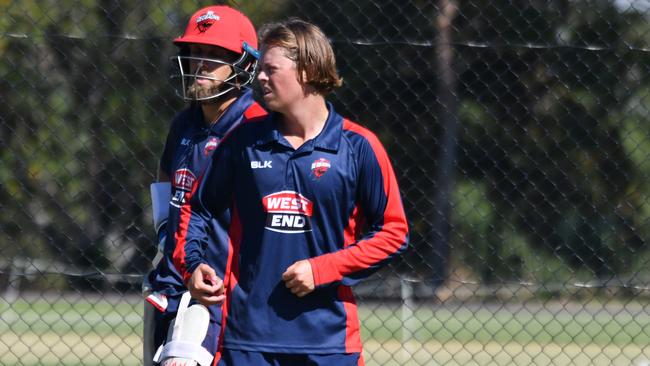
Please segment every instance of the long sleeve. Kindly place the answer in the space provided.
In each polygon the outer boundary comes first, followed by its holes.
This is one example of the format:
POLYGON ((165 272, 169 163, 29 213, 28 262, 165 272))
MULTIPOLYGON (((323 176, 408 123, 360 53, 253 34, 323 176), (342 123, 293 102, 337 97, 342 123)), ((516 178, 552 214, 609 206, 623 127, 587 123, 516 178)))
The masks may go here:
POLYGON ((394 171, 385 150, 375 135, 360 126, 347 122, 346 129, 362 136, 356 150, 358 155, 358 180, 357 206, 345 231, 345 247, 339 251, 322 255, 310 259, 314 275, 316 286, 340 281, 345 285, 352 285, 366 278, 391 259, 406 250, 408 241, 408 226, 401 200, 398 186, 394 171), (367 224, 367 231, 361 239, 355 240, 363 223, 367 224))
POLYGON ((225 139, 214 153, 210 162, 203 175, 196 180, 192 187, 191 191, 186 193, 181 205, 179 224, 175 234, 176 245, 173 255, 174 264, 181 274, 185 283, 199 264, 206 263, 204 256, 209 240, 209 223, 212 218, 227 208, 231 200, 233 168, 229 146, 225 139))

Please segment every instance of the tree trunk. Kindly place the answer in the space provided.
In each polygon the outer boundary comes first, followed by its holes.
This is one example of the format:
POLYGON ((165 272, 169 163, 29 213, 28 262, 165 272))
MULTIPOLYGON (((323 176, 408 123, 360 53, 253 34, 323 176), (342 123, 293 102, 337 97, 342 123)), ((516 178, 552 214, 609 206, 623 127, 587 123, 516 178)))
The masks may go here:
POLYGON ((457 149, 458 120, 457 113, 458 97, 456 93, 457 75, 453 69, 454 53, 452 42, 452 22, 457 14, 458 8, 455 0, 438 0, 438 16, 436 17, 437 37, 435 48, 435 59, 439 81, 437 91, 439 106, 439 117, 442 133, 439 148, 439 161, 434 188, 433 226, 429 237, 432 245, 431 262, 433 270, 432 285, 434 290, 443 283, 447 276, 447 268, 449 264, 449 252, 450 200, 454 177, 454 164, 456 163, 457 149))

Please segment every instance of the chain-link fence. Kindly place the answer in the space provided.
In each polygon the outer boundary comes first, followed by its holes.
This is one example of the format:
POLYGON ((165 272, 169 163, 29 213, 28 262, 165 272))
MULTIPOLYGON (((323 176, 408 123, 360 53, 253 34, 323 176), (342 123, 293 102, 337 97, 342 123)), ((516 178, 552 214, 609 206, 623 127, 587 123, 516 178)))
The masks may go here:
MULTIPOLYGON (((375 131, 387 147, 396 169, 411 227, 411 251, 357 289, 367 365, 650 365, 650 310, 649 296, 650 183, 650 2, 642 0, 583 1, 379 0, 335 1, 242 0, 228 3, 249 15, 256 25, 294 15, 316 23, 332 38, 344 84, 331 98, 339 111, 375 131)), ((136 365, 141 363, 142 303, 139 285, 155 249, 148 192, 172 115, 183 107, 168 80, 169 59, 176 51, 170 41, 182 31, 189 15, 207 2, 171 0, 114 1, 45 0, 37 1, 0 1, 0 144, 0 365, 136 365)))

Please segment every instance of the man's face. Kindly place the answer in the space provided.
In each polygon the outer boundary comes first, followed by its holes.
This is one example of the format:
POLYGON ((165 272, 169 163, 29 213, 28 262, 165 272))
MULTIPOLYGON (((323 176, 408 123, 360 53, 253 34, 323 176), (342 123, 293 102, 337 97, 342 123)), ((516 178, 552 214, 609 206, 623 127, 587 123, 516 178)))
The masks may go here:
POLYGON ((189 64, 190 68, 190 72, 196 76, 194 83, 188 87, 188 95, 192 95, 194 98, 199 99, 209 97, 217 93, 222 86, 224 80, 228 79, 233 73, 233 68, 229 64, 237 60, 238 55, 221 47, 201 44, 190 44, 189 49, 191 58, 189 64), (198 61, 196 58, 204 59, 198 61))
POLYGON ((285 56, 285 50, 280 47, 272 47, 264 50, 261 62, 260 70, 257 77, 262 89, 264 101, 269 109, 278 112, 283 112, 294 103, 301 100, 304 96, 304 90, 298 79, 298 74, 295 62, 285 56))

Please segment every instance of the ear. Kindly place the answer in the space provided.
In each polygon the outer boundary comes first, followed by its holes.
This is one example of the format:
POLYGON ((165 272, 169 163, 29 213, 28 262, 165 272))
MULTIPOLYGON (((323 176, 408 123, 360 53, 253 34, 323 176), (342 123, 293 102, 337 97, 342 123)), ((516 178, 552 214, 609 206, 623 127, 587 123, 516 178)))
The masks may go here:
POLYGON ((308 86, 308 83, 307 74, 305 70, 304 69, 300 75, 296 67, 296 78, 297 82, 303 86, 303 89, 308 86))

